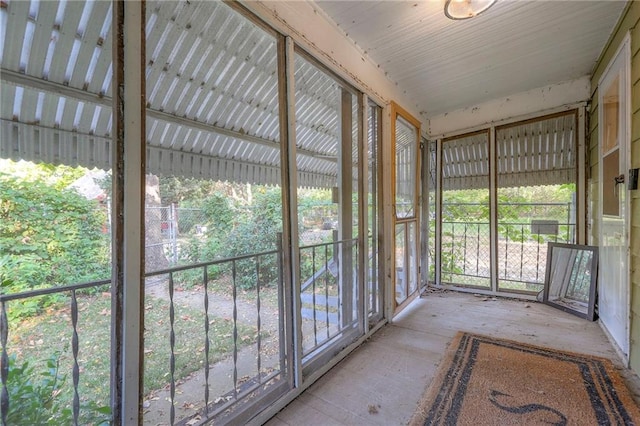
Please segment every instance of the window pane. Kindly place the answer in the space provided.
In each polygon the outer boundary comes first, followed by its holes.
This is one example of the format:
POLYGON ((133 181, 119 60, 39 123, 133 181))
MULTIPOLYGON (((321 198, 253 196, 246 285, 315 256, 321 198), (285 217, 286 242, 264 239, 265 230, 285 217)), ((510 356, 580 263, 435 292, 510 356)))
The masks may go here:
POLYGON ((356 337, 352 334, 362 315, 358 308, 357 286, 358 268, 365 265, 358 265, 358 227, 359 219, 358 168, 358 99, 352 91, 301 54, 295 54, 296 143, 298 224, 299 236, 299 259, 298 283, 301 292, 302 348, 306 366, 321 355, 334 353, 356 337))
POLYGON ((542 290, 545 277, 547 242, 575 243, 576 223, 576 187, 575 183, 576 169, 576 115, 572 112, 562 115, 497 129, 496 140, 498 179, 498 288, 502 290, 536 293, 542 290))
POLYGON ((491 257, 489 217, 489 173, 488 132, 442 141, 442 232, 441 262, 442 282, 451 284, 488 289, 491 285, 490 280, 490 261, 491 257))
POLYGON ((415 205, 416 199, 417 157, 417 129, 401 117, 398 116, 396 122, 396 147, 395 152, 396 160, 396 198, 395 202, 397 218, 403 218, 414 217, 416 213, 415 205))
POLYGON ((7 341, 3 348, 2 367, 8 393, 2 395, 3 424, 71 424, 108 423, 110 400, 110 351, 112 253, 111 240, 111 137, 112 133, 111 82, 112 35, 111 30, 112 2, 2 2, 0 9, 1 57, 3 77, 0 81, 0 225, 0 278, 3 296, 10 294, 13 300, 1 300, 7 316, 1 331, 7 341), (80 399, 78 417, 74 419, 73 404, 75 391, 80 399), (46 290, 48 294, 33 297, 29 292, 46 290), (93 410, 91 406, 107 408, 105 415, 93 410), (4 77, 5 72, 15 75, 10 83, 4 77))
POLYGON ((249 392, 256 401, 286 380, 282 298, 282 232, 283 226, 277 46, 277 38, 223 2, 158 2, 147 2, 146 84, 147 98, 146 263, 144 393, 149 405, 143 417, 146 424, 166 423, 172 411, 177 421, 186 422, 207 404, 210 417, 221 411, 224 405, 242 401, 249 392), (168 269, 172 272, 159 274, 153 272, 168 269), (175 394, 167 391, 175 383, 175 394))

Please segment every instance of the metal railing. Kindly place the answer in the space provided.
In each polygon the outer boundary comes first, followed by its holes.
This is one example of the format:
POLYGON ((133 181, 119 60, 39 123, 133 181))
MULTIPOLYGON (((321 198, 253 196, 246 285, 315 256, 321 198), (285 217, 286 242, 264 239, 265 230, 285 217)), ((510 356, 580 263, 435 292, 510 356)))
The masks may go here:
MULTIPOLYGON (((249 396, 277 381, 283 380, 286 373, 285 344, 282 334, 284 330, 282 271, 282 249, 273 250, 166 269, 146 274, 146 278, 165 277, 168 284, 170 340, 170 349, 169 372, 170 376, 169 391, 170 404, 169 411, 170 424, 175 424, 177 403, 176 392, 176 337, 175 328, 176 318, 174 297, 176 293, 177 273, 188 271, 199 271, 203 306, 203 322, 202 335, 204 347, 204 388, 202 396, 203 407, 196 413, 204 419, 213 417, 249 396), (210 371, 212 367, 209 357, 209 349, 212 337, 209 326, 212 315, 210 308, 210 297, 211 269, 226 268, 215 273, 224 275, 231 288, 232 316, 232 327, 231 378, 230 389, 222 389, 214 399, 210 394, 210 371), (264 329, 263 304, 261 292, 267 286, 277 286, 277 321, 268 331, 264 329), (254 347, 241 347, 240 324, 248 319, 256 329, 254 347), (277 340, 276 349, 278 353, 277 364, 264 362, 265 354, 263 346, 265 337, 277 340), (239 295, 243 288, 255 293, 254 304, 245 304, 240 300, 239 295), (240 373, 241 364, 246 373, 251 371, 252 376, 240 373), (256 310, 250 313, 245 308, 249 305, 256 310), (241 311, 245 320, 241 321, 241 311), (270 333, 279 333, 275 337, 270 333)), ((194 395, 189 395, 189 400, 193 400, 194 395)))
POLYGON ((443 229, 441 259, 443 280, 456 284, 480 287, 490 287, 490 251, 489 222, 470 222, 448 221, 442 223, 443 229))
MULTIPOLYGON (((179 377, 176 368, 176 356, 178 351, 175 326, 178 316, 175 297, 180 273, 197 273, 195 288, 202 315, 202 327, 200 331, 193 329, 191 339, 201 338, 204 349, 201 360, 204 385, 200 401, 192 411, 191 417, 197 415, 204 419, 213 417, 249 396, 254 397, 266 388, 275 389, 274 383, 286 382, 285 342, 281 335, 284 331, 282 269, 282 249, 278 249, 156 271, 145 274, 148 289, 155 285, 162 284, 167 286, 169 310, 168 321, 170 355, 167 361, 169 380, 167 384, 169 421, 172 425, 181 420, 176 418, 177 394, 177 385, 184 381, 185 377, 179 377), (211 345, 217 337, 209 327, 217 312, 212 312, 211 285, 215 279, 210 276, 212 269, 217 269, 217 280, 227 280, 231 287, 231 298, 232 351, 220 363, 231 363, 231 380, 227 390, 220 384, 214 386, 209 372, 214 370, 214 363, 209 356, 211 345), (277 289, 277 306, 268 305, 270 316, 267 321, 263 309, 262 291, 268 286, 277 289), (255 329, 255 339, 249 343, 240 334, 240 329, 250 325, 255 329), (249 293, 255 298, 250 302, 245 299, 249 293), (218 393, 212 397, 211 389, 215 387, 218 393), (274 360, 272 352, 278 352, 274 360), (250 375, 242 374, 241 369, 250 375), (241 300, 241 292, 245 300, 241 300)), ((11 396, 8 389, 9 363, 9 304, 47 295, 68 295, 70 299, 71 330, 69 334, 72 356, 72 377, 73 395, 71 405, 73 423, 78 424, 81 418, 81 369, 79 354, 82 350, 78 326, 80 311, 78 307, 78 292, 84 290, 97 290, 112 283, 110 279, 12 294, 0 294, 1 387, 0 398, 3 424, 7 424, 6 419, 11 406, 11 396)), ((195 395, 188 395, 190 401, 197 400, 195 395)))
POLYGON ((357 310, 358 240, 354 239, 343 240, 305 246, 300 247, 300 261, 301 277, 310 277, 301 283, 301 307, 303 343, 303 357, 312 354, 326 345, 333 339, 355 324, 358 320, 357 310))
MULTIPOLYGON (((572 203, 499 203, 499 209, 508 209, 516 219, 498 219, 498 242, 497 258, 498 286, 500 290, 530 293, 536 293, 542 288, 545 275, 547 242, 573 242, 577 226, 572 220, 572 203), (564 217, 564 220, 551 220, 553 231, 544 230, 544 226, 534 226, 538 217, 564 217), (527 216, 533 219, 521 220, 527 216)), ((491 249, 490 226, 488 221, 478 220, 450 219, 442 221, 441 269, 443 282, 464 286, 479 288, 491 288, 491 249)), ((467 211, 471 217, 481 207, 486 205, 475 203, 443 203, 443 216, 464 216, 467 211)))
MULTIPOLYGON (((146 305, 153 298, 159 298, 169 308, 162 325, 167 329, 166 340, 157 342, 145 340, 145 352, 153 353, 159 344, 168 348, 166 384, 152 392, 166 392, 166 401, 158 397, 153 410, 167 413, 169 424, 180 424, 197 416, 204 421, 234 409, 234 405, 251 400, 272 390, 282 389, 283 382, 288 382, 288 370, 284 337, 282 251, 280 245, 274 250, 170 268, 146 273, 146 305), (178 357, 186 350, 178 345, 177 326, 183 313, 186 277, 191 289, 188 293, 194 298, 201 317, 201 327, 190 325, 188 339, 201 339, 202 352, 198 371, 204 385, 201 395, 182 395, 178 387, 190 378, 178 366, 178 357), (211 360, 211 345, 220 337, 210 327, 214 320, 223 315, 225 296, 229 313, 231 349, 222 359, 211 360), (263 299, 263 293, 268 289, 277 294, 266 303, 263 299), (241 330, 249 326, 255 331, 248 340, 241 330), (193 404, 193 409, 176 411, 188 401, 193 404), (228 287, 231 294, 225 295, 220 285, 228 287), (224 381, 218 372, 230 377, 224 381)), ((303 322, 303 357, 319 352, 358 322, 357 279, 358 239, 349 239, 300 247, 301 276, 308 277, 301 285, 301 306, 303 322)), ((11 397, 7 387, 10 327, 7 313, 12 303, 47 295, 68 295, 71 324, 68 340, 71 344, 73 397, 70 403, 74 424, 82 423, 82 363, 79 355, 83 352, 82 341, 88 342, 91 336, 83 335, 78 327, 78 319, 83 313, 78 304, 78 291, 93 290, 93 294, 108 290, 110 279, 13 294, 0 294, 0 342, 2 346, 2 388, 0 399, 4 420, 11 406, 11 397)), ((145 323, 145 330, 159 326, 145 323)), ((146 415, 154 416, 146 410, 146 415)))
MULTIPOLYGON (((2 424, 6 426, 10 405, 10 397, 8 389, 9 363, 8 338, 10 329, 9 324, 7 304, 11 302, 19 303, 25 300, 56 294, 69 294, 70 298, 71 325, 72 329, 69 337, 71 341, 72 355, 72 378, 73 394, 71 406, 73 424, 78 425, 80 417, 80 400, 79 385, 80 379, 79 352, 80 348, 78 330, 78 292, 82 290, 96 289, 111 284, 109 279, 45 289, 41 289, 11 294, 0 294, 0 346, 1 344, 0 375, 1 382, 0 403, 2 424)), ((22 377, 20 379, 26 380, 28 378, 22 377)))
POLYGON ((500 234, 498 249, 498 286, 507 289, 513 289, 534 292, 539 292, 544 284, 548 242, 554 242, 571 243, 575 234, 576 225, 572 223, 558 223, 559 228, 564 232, 549 234, 537 232, 531 233, 531 223, 513 222, 502 224, 506 228, 500 234))

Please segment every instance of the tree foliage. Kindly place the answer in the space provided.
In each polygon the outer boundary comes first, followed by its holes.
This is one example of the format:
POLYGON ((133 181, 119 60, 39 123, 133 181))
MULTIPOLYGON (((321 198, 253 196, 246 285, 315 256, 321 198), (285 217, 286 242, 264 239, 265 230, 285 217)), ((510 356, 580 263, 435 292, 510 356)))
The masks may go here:
POLYGON ((5 292, 15 292, 52 287, 108 277, 109 271, 108 236, 102 232, 106 221, 106 212, 99 209, 97 203, 86 199, 74 191, 62 188, 69 184, 68 179, 50 179, 58 171, 54 168, 48 176, 40 174, 23 176, 0 173, 0 244, 2 251, 0 270, 5 292))
MULTIPOLYGON (((195 235, 191 236, 181 253, 181 261, 185 263, 210 261, 215 259, 235 257, 247 254, 276 250, 278 234, 282 229, 281 188, 260 186, 256 188, 244 190, 242 196, 237 190, 232 197, 220 191, 215 191, 199 203, 207 219, 203 224, 207 230, 206 235, 199 236, 195 235)), ((236 262, 236 272, 239 286, 244 289, 254 288, 259 279, 262 286, 273 283, 278 274, 277 255, 269 255, 260 258, 259 277, 257 275, 255 259, 240 260, 236 262)), ((219 268, 214 268, 209 274, 219 272, 219 268)))

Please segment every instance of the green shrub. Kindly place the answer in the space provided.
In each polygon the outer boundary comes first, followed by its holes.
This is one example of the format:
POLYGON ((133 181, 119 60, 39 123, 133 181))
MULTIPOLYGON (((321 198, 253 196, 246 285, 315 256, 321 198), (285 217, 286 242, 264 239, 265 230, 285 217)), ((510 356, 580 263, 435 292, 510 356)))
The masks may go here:
MULTIPOLYGON (((225 249, 225 257, 232 257, 269 251, 276 250, 278 246, 278 233, 282 231, 282 211, 281 192, 280 188, 263 188, 254 195, 252 205, 245 209, 243 213, 236 216, 236 224, 227 235, 222 245, 225 249)), ((236 262, 236 275, 239 287, 244 290, 255 288, 258 281, 263 285, 269 285, 277 283, 278 273, 277 255, 274 254, 260 257, 260 277, 256 277, 256 257, 236 262)))
MULTIPOLYGON (((7 388, 9 396, 9 408, 6 414, 6 423, 13 425, 52 425, 73 424, 73 410, 59 398, 66 377, 59 373, 59 354, 50 357, 46 362, 46 370, 37 373, 32 365, 27 362, 18 363, 15 354, 9 357, 7 381, 7 388)), ((79 418, 79 424, 109 424, 111 415, 111 407, 100 407, 92 402, 81 404, 79 418)))
POLYGON ((73 191, 56 189, 41 182, 30 182, 0 174, 0 244, 3 248, 3 253, 9 258, 5 265, 14 281, 15 286, 31 289, 99 279, 108 276, 108 239, 101 229, 106 220, 106 212, 100 211, 95 203, 88 200, 73 191))
MULTIPOLYGON (((109 260, 109 239, 102 229, 106 221, 106 212, 99 209, 96 203, 88 200, 72 190, 59 189, 55 185, 36 180, 32 181, 0 173, 0 245, 3 254, 0 264, 0 277, 7 283, 3 287, 3 292, 12 293, 100 279, 108 277, 110 273, 109 260)), ((22 310, 25 315, 36 313, 48 304, 56 302, 56 297, 41 298, 37 306, 22 310)))

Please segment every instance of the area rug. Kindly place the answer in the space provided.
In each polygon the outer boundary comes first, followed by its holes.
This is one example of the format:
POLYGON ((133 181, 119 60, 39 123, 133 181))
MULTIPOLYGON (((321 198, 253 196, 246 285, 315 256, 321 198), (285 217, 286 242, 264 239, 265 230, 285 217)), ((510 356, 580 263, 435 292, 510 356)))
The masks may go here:
POLYGON ((624 425, 640 425, 640 410, 610 361, 606 359, 559 351, 506 340, 459 332, 451 343, 434 379, 421 400, 417 410, 409 424, 414 426, 421 425, 624 425))

